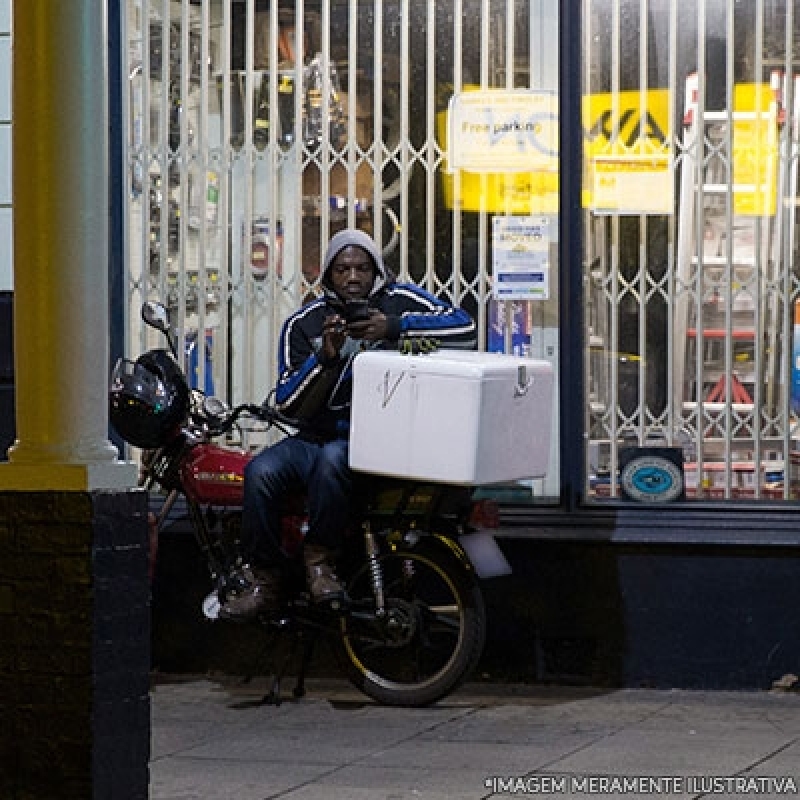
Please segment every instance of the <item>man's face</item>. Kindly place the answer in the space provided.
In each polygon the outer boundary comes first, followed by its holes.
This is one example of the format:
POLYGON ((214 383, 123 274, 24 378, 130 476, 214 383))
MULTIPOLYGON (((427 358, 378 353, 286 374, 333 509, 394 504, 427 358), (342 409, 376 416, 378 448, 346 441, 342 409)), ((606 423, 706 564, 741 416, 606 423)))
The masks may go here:
POLYGON ((339 298, 343 300, 354 299, 364 299, 368 297, 373 285, 375 274, 375 269, 369 255, 362 248, 355 246, 346 246, 336 255, 330 266, 330 279, 332 288, 339 298))

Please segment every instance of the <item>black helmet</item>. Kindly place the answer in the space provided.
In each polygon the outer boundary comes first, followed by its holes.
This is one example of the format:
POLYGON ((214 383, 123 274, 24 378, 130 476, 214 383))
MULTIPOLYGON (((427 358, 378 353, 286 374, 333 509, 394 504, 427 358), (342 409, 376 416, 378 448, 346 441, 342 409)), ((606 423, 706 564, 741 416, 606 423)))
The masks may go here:
POLYGON ((124 440, 139 448, 150 449, 162 446, 186 418, 190 405, 188 386, 179 366, 166 350, 154 350, 143 354, 135 362, 125 359, 119 359, 112 374, 110 390, 110 420, 115 429, 124 440))

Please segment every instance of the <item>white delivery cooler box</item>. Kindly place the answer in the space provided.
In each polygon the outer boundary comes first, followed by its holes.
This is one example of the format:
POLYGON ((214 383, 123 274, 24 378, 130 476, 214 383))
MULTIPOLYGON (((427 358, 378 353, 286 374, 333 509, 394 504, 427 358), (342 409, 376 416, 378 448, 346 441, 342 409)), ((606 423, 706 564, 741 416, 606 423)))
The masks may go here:
POLYGON ((553 414, 553 369, 549 362, 516 356, 456 350, 441 350, 429 354, 405 355, 398 352, 373 350, 360 353, 354 360, 349 458, 352 469, 378 474, 471 486, 486 485, 544 476, 548 465, 553 414))

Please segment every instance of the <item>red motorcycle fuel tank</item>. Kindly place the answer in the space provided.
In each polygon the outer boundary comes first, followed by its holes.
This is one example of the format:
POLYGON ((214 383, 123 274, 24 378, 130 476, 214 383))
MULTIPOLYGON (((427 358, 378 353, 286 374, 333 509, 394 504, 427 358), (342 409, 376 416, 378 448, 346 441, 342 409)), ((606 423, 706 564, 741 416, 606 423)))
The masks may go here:
POLYGON ((227 506, 238 506, 242 505, 244 474, 244 468, 251 458, 251 454, 243 450, 223 447, 212 444, 203 444, 196 447, 182 466, 182 478, 185 491, 188 497, 200 503, 227 506))

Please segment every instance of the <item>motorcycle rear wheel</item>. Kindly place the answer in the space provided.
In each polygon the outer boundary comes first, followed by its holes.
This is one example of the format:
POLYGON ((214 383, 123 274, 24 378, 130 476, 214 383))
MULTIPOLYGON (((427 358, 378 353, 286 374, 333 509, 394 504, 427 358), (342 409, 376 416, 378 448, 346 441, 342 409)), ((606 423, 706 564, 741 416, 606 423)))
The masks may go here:
POLYGON ((351 682, 369 697, 384 705, 419 707, 436 702, 457 688, 477 664, 483 649, 485 634, 485 610, 481 593, 462 565, 452 558, 410 550, 389 552, 380 557, 385 599, 385 615, 376 615, 376 604, 368 564, 358 570, 349 583, 350 610, 341 620, 341 642, 351 682))

